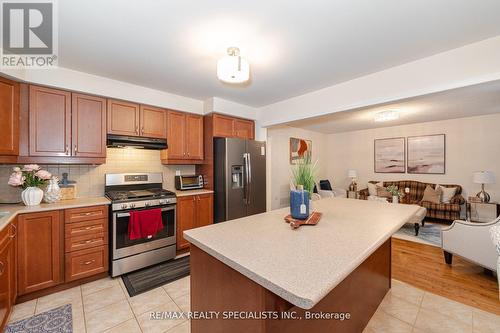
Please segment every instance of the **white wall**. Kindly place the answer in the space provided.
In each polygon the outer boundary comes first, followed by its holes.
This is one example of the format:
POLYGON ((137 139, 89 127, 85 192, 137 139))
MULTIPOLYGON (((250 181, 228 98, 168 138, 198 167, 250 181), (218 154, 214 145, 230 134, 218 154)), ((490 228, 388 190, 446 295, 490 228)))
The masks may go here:
POLYGON ((327 173, 326 163, 330 160, 326 154, 327 135, 323 134, 287 126, 281 126, 267 129, 267 165, 268 169, 267 176, 267 198, 268 202, 267 207, 273 209, 289 206, 289 196, 291 175, 289 157, 289 139, 292 137, 306 139, 312 141, 312 161, 318 161, 316 174, 318 179, 324 179, 327 173))
POLYGON ((327 175, 329 179, 339 186, 347 188, 349 181, 347 174, 347 169, 354 169, 358 171, 358 188, 365 188, 368 180, 398 180, 409 179, 435 183, 444 183, 459 184, 463 186, 465 199, 468 195, 475 195, 480 189, 480 185, 472 183, 472 172, 480 170, 490 170, 494 172, 497 178, 497 184, 487 186, 486 190, 491 194, 493 202, 500 199, 500 114, 489 115, 415 124, 349 132, 328 135, 326 153, 328 157, 327 175), (374 173, 374 139, 434 134, 442 134, 446 134, 446 173, 442 175, 392 174, 374 173))
POLYGON ((269 126, 321 115, 398 100, 480 83, 500 79, 500 36, 492 38, 388 69, 296 97, 272 104, 261 108, 263 126, 269 126))

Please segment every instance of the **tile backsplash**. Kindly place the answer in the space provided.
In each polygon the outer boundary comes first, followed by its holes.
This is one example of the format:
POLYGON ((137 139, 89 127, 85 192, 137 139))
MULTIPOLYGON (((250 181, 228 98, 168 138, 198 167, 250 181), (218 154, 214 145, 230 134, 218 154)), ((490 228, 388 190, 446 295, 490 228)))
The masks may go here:
MULTIPOLYGON (((187 175, 195 173, 195 166, 191 165, 162 165, 160 159, 160 151, 154 150, 107 148, 107 154, 106 163, 102 165, 40 165, 46 170, 62 179, 62 174, 67 172, 70 180, 76 181, 76 189, 78 197, 89 197, 102 196, 104 193, 104 174, 109 173, 146 172, 162 172, 164 182, 163 186, 167 189, 174 189, 174 179, 176 170, 178 170, 183 174, 187 175)), ((9 177, 12 172, 13 165, 0 165, 0 201, 19 201, 21 189, 11 187, 7 183, 9 177)))

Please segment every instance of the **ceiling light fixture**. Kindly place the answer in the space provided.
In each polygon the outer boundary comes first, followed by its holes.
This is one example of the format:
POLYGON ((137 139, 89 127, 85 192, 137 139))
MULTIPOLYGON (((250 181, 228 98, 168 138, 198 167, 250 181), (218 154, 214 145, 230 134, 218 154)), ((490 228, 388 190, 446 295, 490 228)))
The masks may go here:
POLYGON ((399 112, 392 110, 387 110, 389 111, 384 111, 376 113, 374 119, 377 122, 382 122, 395 120, 399 119, 400 115, 399 112))
POLYGON ((219 60, 217 64, 217 76, 219 80, 228 83, 241 83, 245 82, 249 80, 249 76, 250 70, 248 61, 241 57, 239 48, 235 47, 229 47, 227 50, 227 55, 219 60))

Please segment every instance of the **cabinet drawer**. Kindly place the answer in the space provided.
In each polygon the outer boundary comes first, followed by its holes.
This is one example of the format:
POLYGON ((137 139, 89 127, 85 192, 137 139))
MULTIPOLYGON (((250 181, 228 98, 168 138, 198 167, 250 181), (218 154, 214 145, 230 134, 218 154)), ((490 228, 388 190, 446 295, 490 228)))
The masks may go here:
POLYGON ((65 255, 65 278, 66 282, 75 280, 108 271, 108 246, 100 246, 100 247, 72 252, 65 255))
POLYGON ((107 219, 107 212, 108 206, 91 206, 93 207, 88 207, 69 209, 65 210, 65 223, 71 223, 91 220, 98 219, 107 219))
POLYGON ((108 233, 95 233, 81 236, 77 236, 66 239, 65 244, 65 253, 69 252, 86 249, 104 245, 108 244, 108 233))
POLYGON ((93 220, 89 221, 79 222, 72 223, 65 225, 65 238, 75 237, 79 236, 88 235, 99 233, 107 232, 108 228, 108 221, 105 219, 100 219, 98 220, 93 220))

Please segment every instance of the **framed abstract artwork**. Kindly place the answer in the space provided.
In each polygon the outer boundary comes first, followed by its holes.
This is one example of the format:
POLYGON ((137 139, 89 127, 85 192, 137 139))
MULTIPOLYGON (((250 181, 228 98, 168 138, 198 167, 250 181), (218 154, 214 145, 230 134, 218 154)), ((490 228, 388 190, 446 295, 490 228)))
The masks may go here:
POLYGON ((445 157, 446 153, 445 144, 445 134, 435 134, 437 135, 417 136, 408 137, 407 140, 408 159, 407 172, 410 174, 445 174, 445 157))
POLYGON ((398 138, 374 139, 374 169, 375 173, 405 173, 405 137, 396 137, 398 138))
POLYGON ((312 141, 303 139, 295 138, 290 138, 290 164, 297 164, 302 160, 307 157, 312 158, 312 141))

